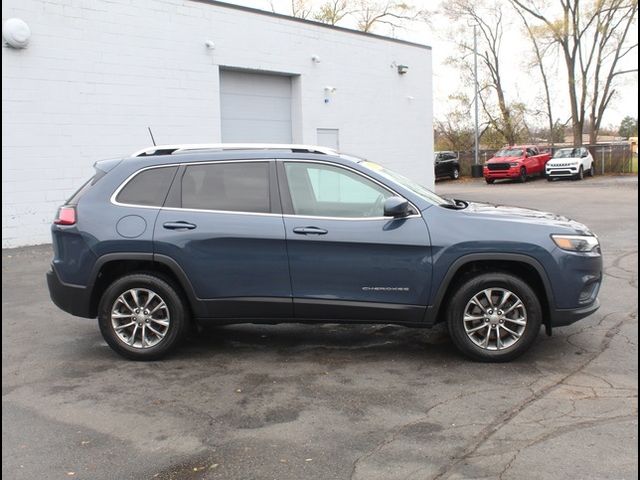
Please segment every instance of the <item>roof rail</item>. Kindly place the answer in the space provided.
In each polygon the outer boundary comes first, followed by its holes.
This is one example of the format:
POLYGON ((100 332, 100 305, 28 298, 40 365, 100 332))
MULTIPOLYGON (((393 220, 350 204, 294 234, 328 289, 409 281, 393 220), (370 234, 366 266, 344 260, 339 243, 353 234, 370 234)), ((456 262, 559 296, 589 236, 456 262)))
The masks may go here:
POLYGON ((130 156, 135 157, 161 155, 170 155, 178 153, 183 153, 192 152, 200 150, 289 150, 297 152, 302 152, 328 154, 335 154, 338 152, 330 148, 312 145, 292 144, 270 144, 248 143, 220 143, 216 144, 183 144, 161 145, 149 147, 135 152, 130 156))

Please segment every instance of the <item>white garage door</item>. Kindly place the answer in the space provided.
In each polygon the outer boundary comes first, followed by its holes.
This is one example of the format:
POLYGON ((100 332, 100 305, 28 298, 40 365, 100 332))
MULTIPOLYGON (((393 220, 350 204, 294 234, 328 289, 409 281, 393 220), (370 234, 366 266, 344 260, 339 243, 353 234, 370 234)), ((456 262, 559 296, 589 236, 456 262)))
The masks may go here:
POLYGON ((292 139, 291 118, 291 78, 287 76, 258 74, 253 73, 220 70, 220 81, 222 141, 233 143, 251 142, 270 143, 291 143, 292 139))

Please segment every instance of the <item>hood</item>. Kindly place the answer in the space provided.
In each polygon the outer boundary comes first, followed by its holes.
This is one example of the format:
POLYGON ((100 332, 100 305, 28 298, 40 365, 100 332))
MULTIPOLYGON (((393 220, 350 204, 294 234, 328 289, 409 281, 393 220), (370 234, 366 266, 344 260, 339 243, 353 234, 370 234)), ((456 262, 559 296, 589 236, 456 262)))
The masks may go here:
POLYGON ((489 217, 494 220, 501 220, 515 222, 530 223, 559 227, 572 230, 579 234, 588 235, 594 235, 585 225, 563 216, 552 213, 531 209, 482 203, 469 202, 467 207, 463 211, 470 215, 489 217))
POLYGON ((488 159, 487 163, 504 163, 517 162, 521 162, 523 157, 519 156, 515 157, 516 156, 513 157, 492 157, 489 161, 488 159))

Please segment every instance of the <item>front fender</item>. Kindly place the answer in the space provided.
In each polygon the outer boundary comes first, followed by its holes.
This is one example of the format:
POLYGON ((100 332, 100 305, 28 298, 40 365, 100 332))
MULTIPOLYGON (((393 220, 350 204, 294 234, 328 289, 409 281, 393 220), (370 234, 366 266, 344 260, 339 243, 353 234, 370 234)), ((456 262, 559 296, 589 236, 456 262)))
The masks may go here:
POLYGON ((437 268, 434 268, 434 286, 437 286, 432 291, 432 297, 425 313, 424 323, 431 326, 437 322, 441 307, 446 299, 445 298, 446 293, 450 285, 456 274, 467 265, 473 262, 484 261, 493 261, 510 262, 524 264, 535 269, 541 279, 549 305, 554 305, 554 295, 549 277, 543 265, 535 258, 529 255, 518 253, 481 252, 483 253, 471 253, 462 255, 449 263, 447 267, 441 265, 437 268))

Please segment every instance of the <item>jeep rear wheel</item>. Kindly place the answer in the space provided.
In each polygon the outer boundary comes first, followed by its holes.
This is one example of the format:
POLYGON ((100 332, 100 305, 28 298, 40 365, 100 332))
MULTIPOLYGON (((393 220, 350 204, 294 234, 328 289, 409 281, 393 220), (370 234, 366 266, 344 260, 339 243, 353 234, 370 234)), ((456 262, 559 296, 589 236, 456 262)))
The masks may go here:
POLYGON ((475 360, 487 362, 505 362, 517 358, 529 349, 539 332, 542 321, 542 310, 536 294, 522 279, 507 273, 486 273, 471 278, 463 282, 456 291, 450 302, 447 317, 449 332, 454 343, 461 352, 475 360))
POLYGON ((124 357, 135 360, 155 360, 165 355, 177 345, 184 335, 186 323, 186 309, 183 301, 173 286, 162 278, 151 274, 141 273, 121 277, 108 287, 102 297, 99 307, 99 324, 102 335, 111 348, 124 357))

